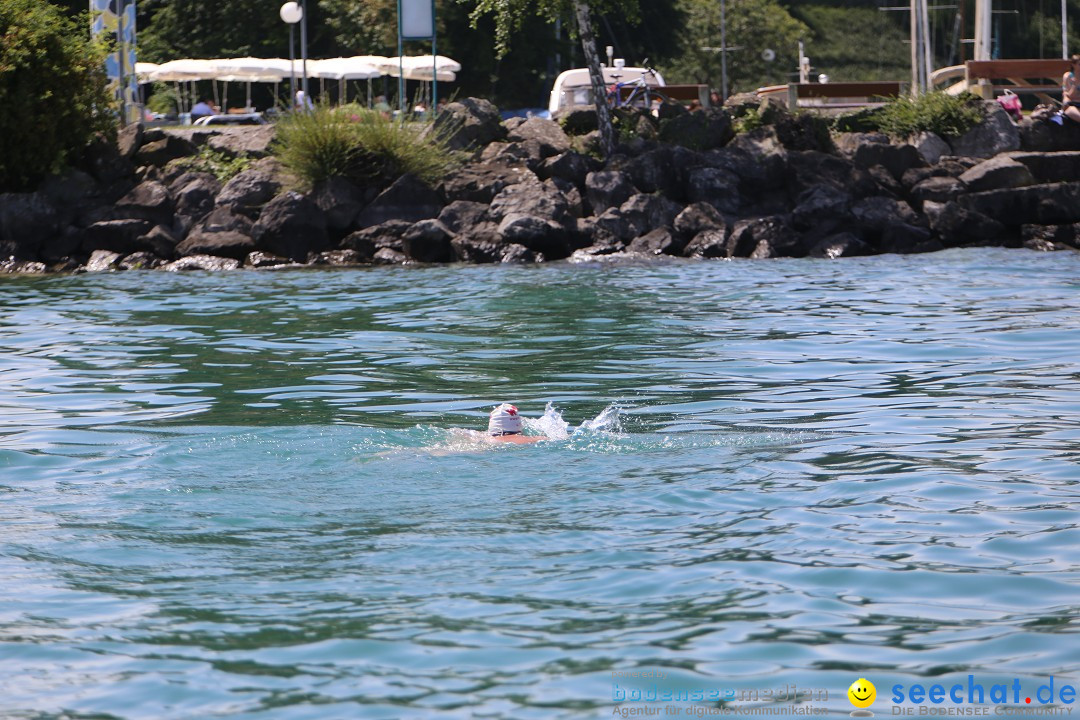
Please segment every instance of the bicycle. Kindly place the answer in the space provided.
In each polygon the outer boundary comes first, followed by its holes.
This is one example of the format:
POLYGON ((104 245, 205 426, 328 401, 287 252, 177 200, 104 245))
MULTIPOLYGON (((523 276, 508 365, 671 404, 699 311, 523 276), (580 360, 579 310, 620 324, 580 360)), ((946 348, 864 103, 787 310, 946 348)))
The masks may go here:
POLYGON ((624 83, 618 81, 619 75, 614 75, 617 82, 610 87, 607 94, 608 105, 614 109, 625 107, 637 107, 652 110, 655 103, 660 104, 671 102, 669 98, 659 90, 659 84, 651 85, 646 81, 646 75, 651 75, 654 81, 658 80, 658 74, 656 70, 648 66, 647 58, 643 64, 646 71, 643 75, 631 81, 624 83), (623 99, 623 92, 625 88, 631 88, 629 94, 623 99))

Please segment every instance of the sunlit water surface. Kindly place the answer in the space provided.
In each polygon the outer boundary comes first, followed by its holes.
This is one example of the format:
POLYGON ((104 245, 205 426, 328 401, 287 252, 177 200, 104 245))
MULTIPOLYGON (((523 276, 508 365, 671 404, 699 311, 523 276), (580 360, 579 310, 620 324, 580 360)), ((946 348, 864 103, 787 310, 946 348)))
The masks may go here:
POLYGON ((1080 256, 981 250, 838 261, 682 262, 618 266, 465 267, 181 275, 146 273, 0 280, 0 716, 20 718, 611 718, 620 691, 827 688, 830 715, 848 714, 847 686, 863 675, 878 684, 877 715, 888 715, 890 685, 935 682, 1076 680, 1079 660, 1080 256), (528 446, 491 446, 451 429, 484 427, 487 409, 503 400, 515 402, 551 440, 528 446), (662 673, 662 679, 631 679, 630 672, 662 673))

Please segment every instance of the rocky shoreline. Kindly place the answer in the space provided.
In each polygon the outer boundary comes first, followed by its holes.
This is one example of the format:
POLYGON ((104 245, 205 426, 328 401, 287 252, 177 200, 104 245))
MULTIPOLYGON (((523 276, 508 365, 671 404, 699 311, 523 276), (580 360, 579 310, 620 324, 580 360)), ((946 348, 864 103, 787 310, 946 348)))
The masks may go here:
POLYGON ((584 152, 590 141, 588 112, 573 113, 561 123, 536 118, 501 122, 497 110, 484 100, 468 99, 452 104, 436 124, 447 127, 451 148, 472 153, 468 161, 433 188, 408 175, 384 189, 360 187, 338 178, 301 193, 272 154, 273 126, 191 129, 125 128, 117 144, 100 143, 90 149, 82 168, 49 179, 35 192, 0 195, 0 273, 90 272, 134 269, 219 270, 326 265, 580 261, 663 255, 697 258, 839 257, 885 253, 919 253, 961 246, 1004 246, 1047 250, 1080 249, 1080 150, 1080 128, 1027 119, 1017 126, 995 103, 987 103, 985 121, 962 137, 944 139, 928 133, 899 144, 880 134, 822 132, 821 119, 764 106, 770 124, 736 135, 730 109, 694 113, 665 107, 659 119, 625 116, 621 126, 636 125, 606 164, 584 152), (183 161, 204 148, 251 164, 223 185, 212 174, 185 169, 183 161))

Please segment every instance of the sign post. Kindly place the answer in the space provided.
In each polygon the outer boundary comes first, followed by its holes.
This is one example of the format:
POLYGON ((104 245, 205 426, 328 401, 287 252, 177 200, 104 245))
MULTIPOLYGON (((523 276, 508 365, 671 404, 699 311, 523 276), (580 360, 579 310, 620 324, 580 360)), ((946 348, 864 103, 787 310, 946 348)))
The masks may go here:
POLYGON ((433 72, 432 111, 437 107, 437 74, 438 64, 437 57, 435 0, 398 0, 398 14, 399 28, 398 39, 399 61, 399 107, 404 114, 406 107, 404 66, 403 57, 405 40, 430 40, 432 44, 433 72))

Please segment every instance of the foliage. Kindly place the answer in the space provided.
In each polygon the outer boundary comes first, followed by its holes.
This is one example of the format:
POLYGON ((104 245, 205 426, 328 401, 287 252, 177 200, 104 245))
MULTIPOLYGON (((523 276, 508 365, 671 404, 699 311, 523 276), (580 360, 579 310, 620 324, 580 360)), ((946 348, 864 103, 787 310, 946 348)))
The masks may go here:
POLYGON ((176 91, 172 88, 163 83, 154 82, 151 89, 151 94, 146 104, 148 109, 156 113, 168 115, 176 112, 179 105, 176 91))
MULTIPOLYGON (((728 0, 726 7, 727 64, 730 91, 751 91, 765 84, 789 82, 788 73, 796 67, 798 42, 809 35, 809 28, 794 18, 775 0, 728 0), (775 61, 767 61, 761 56, 765 49, 772 49, 776 54, 775 61)), ((723 55, 715 50, 721 46, 721 20, 720 3, 713 0, 679 0, 678 7, 686 16, 684 52, 679 58, 663 66, 668 82, 706 84, 715 88, 721 88, 723 55)))
POLYGON ((311 113, 290 113, 278 122, 275 153, 286 167, 304 183, 311 186, 332 177, 344 177, 360 185, 380 187, 386 186, 402 175, 412 174, 431 184, 435 184, 458 163, 458 157, 448 148, 444 137, 436 134, 429 123, 408 122, 390 119, 379 113, 356 106, 347 106, 336 108, 320 105, 311 113))
POLYGON ((833 126, 840 131, 856 129, 864 131, 878 130, 896 138, 903 138, 922 132, 932 132, 943 137, 958 137, 980 123, 985 117, 981 99, 969 93, 953 96, 943 92, 933 92, 914 98, 903 96, 895 99, 878 109, 862 113, 855 117, 840 118, 833 126))
MULTIPOLYGON (((139 60, 162 62, 187 57, 202 58, 252 56, 261 57, 281 57, 287 49, 288 29, 278 15, 279 4, 268 4, 255 0, 142 0, 139 7, 139 60)), ((318 2, 308 2, 308 27, 318 29, 318 2)))
POLYGON ((733 124, 735 131, 740 134, 751 132, 764 126, 765 123, 760 112, 757 108, 748 108, 744 114, 734 119, 733 124))
POLYGON ((181 158, 173 162, 176 167, 196 172, 204 172, 212 174, 223 184, 250 167, 252 163, 251 158, 238 157, 234 158, 224 153, 203 146, 196 155, 181 158))
POLYGON ((806 24, 812 33, 805 39, 806 55, 811 59, 813 76, 824 72, 835 82, 847 82, 877 80, 902 80, 910 77, 910 48, 907 28, 901 26, 893 16, 901 14, 881 12, 877 7, 832 7, 814 4, 792 7, 792 15, 806 24), (867 39, 862 42, 852 42, 853 38, 867 39))
POLYGON ((35 0, 4 0, 0 5, 0 190, 24 190, 32 188, 43 176, 59 170, 85 148, 96 133, 115 134, 115 123, 104 71, 104 48, 91 42, 86 31, 67 18, 54 6, 35 0))

